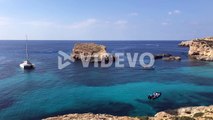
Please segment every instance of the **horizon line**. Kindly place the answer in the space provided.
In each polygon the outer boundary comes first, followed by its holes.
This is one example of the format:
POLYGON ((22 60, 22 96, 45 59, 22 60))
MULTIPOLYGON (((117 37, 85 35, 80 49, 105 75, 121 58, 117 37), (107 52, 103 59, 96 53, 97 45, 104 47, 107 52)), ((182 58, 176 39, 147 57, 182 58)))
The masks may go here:
MULTIPOLYGON (((165 39, 167 40, 159 39, 150 39, 146 40, 144 39, 138 40, 140 39, 136 39, 130 40, 132 39, 125 39, 127 40, 123 39, 117 40, 119 39, 104 40, 105 39, 99 40, 96 39, 92 40, 91 39, 85 40, 76 40, 72 39, 74 40, 70 39, 71 40, 65 39, 60 39, 62 40, 58 39, 44 39, 46 40, 38 39, 31 39, 28 41, 186 41, 184 39, 180 40, 179 38, 178 40, 172 39, 173 40, 165 39)), ((25 39, 21 40, 22 39, 0 39, 0 41, 25 41, 25 39)))

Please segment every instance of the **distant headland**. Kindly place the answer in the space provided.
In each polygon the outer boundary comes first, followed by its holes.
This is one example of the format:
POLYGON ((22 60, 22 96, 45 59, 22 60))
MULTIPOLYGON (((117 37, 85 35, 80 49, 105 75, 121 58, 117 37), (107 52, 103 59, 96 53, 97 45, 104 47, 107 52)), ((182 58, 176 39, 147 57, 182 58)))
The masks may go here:
POLYGON ((206 37, 208 38, 204 38, 196 39, 188 41, 184 41, 179 44, 179 46, 189 47, 189 50, 188 55, 192 58, 197 60, 208 61, 213 61, 213 37, 206 37))

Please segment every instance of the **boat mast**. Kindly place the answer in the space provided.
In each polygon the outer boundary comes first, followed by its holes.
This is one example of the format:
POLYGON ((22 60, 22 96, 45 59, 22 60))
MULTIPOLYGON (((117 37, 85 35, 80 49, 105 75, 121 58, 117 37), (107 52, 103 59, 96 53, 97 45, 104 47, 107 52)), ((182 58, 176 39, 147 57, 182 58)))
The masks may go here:
POLYGON ((28 47, 28 43, 27 45, 28 40, 28 36, 26 34, 26 43, 25 48, 26 56, 26 60, 29 60, 28 47))

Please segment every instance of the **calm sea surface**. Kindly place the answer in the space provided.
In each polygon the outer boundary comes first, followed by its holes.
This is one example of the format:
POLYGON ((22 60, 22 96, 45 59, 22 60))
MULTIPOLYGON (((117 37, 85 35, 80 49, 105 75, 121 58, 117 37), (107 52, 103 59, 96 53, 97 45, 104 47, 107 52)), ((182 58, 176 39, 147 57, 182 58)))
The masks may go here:
MULTIPOLYGON (((187 56, 188 48, 177 47, 178 41, 103 41, 105 42, 96 41, 96 43, 106 45, 108 51, 113 53, 118 52, 128 52, 132 53, 137 52, 141 53, 145 52, 158 53, 170 53, 174 55, 178 55, 183 58, 181 62, 172 62, 157 60, 155 64, 156 69, 153 71, 144 71, 138 63, 136 68, 131 68, 127 66, 124 68, 97 68, 91 67, 83 69, 81 63, 72 64, 68 67, 62 70, 57 69, 57 61, 58 51, 61 50, 69 54, 77 41, 29 41, 29 49, 31 61, 36 65, 36 70, 29 72, 25 72, 19 68, 19 64, 25 59, 25 41, 0 41, 0 120, 20 120, 39 119, 69 113, 85 113, 89 112, 96 113, 105 113, 115 115, 125 115, 134 116, 153 115, 159 111, 186 106, 205 105, 213 104, 213 63, 209 62, 202 62, 189 60, 187 56), (147 100, 147 95, 158 90, 163 93, 162 97, 155 101, 151 101, 147 100)), ((124 64, 127 65, 126 57, 124 64)))

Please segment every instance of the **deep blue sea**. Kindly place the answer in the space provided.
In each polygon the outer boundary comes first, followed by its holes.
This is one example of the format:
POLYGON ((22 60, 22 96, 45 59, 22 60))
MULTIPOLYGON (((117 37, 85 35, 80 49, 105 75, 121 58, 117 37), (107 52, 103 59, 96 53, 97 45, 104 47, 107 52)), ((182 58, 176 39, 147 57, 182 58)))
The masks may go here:
MULTIPOLYGON (((85 68, 79 63, 72 64, 63 70, 59 70, 57 64, 58 60, 58 51, 61 50, 70 54, 75 43, 86 41, 28 41, 31 62, 36 65, 36 70, 29 72, 24 71, 19 68, 19 64, 25 59, 25 41, 0 41, 0 120, 35 120, 53 116, 71 113, 105 113, 115 115, 123 115, 136 116, 153 115, 157 112, 164 110, 177 108, 186 106, 209 105, 213 104, 213 63, 190 60, 187 55, 188 48, 178 47, 179 41, 95 41, 96 43, 106 45, 108 51, 113 53, 120 52, 128 52, 132 53, 137 52, 141 53, 145 52, 158 53, 168 53, 181 56, 183 61, 179 62, 176 61, 172 62, 157 60, 154 65, 156 69, 152 71, 144 71, 138 63, 137 68, 131 68, 127 66, 124 68, 117 68, 113 67, 107 68, 95 68, 93 67, 85 68), (148 101, 147 95, 156 91, 162 92, 162 96, 158 99, 154 101, 148 101)), ((125 64, 128 64, 125 58, 125 64)))

